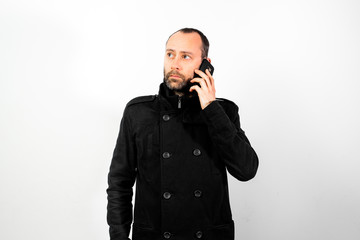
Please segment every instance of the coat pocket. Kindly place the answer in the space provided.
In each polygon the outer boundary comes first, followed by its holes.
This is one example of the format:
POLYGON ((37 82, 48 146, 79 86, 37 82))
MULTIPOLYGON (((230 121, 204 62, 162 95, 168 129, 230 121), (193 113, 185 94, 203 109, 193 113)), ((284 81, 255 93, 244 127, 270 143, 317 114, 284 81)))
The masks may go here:
POLYGON ((234 223, 232 220, 230 223, 215 226, 209 230, 209 240, 234 240, 234 223))

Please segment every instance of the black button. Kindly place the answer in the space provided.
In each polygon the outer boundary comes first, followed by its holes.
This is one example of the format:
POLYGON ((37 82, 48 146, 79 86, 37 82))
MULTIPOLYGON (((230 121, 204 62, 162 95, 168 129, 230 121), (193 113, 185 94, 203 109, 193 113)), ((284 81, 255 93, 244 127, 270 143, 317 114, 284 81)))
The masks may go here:
POLYGON ((198 239, 202 238, 203 234, 202 231, 197 231, 199 232, 195 232, 197 233, 195 234, 198 239))
POLYGON ((194 155, 196 156, 200 156, 201 155, 201 151, 199 149, 195 149, 193 152, 194 155))
POLYGON ((165 239, 169 239, 171 237, 171 233, 167 232, 163 232, 165 233, 163 235, 165 239))
POLYGON ((163 192, 163 197, 166 199, 170 199, 171 197, 171 193, 167 192, 165 192, 164 194, 163 192))
POLYGON ((164 152, 162 156, 164 157, 162 158, 166 158, 164 159, 170 158, 170 153, 168 152, 164 152))
POLYGON ((163 116, 163 120, 166 121, 170 120, 170 116, 166 114, 164 115, 163 116))
POLYGON ((202 191, 200 190, 195 190, 194 193, 195 197, 201 197, 202 193, 202 191))

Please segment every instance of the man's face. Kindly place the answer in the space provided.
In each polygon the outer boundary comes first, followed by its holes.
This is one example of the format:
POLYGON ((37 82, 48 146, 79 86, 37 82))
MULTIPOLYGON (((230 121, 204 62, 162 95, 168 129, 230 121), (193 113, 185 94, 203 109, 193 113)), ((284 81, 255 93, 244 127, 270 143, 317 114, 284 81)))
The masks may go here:
POLYGON ((168 87, 173 90, 182 90, 189 82, 194 76, 194 70, 199 68, 202 60, 201 53, 202 44, 201 37, 196 33, 187 33, 177 32, 171 36, 166 45, 166 51, 164 59, 164 80, 168 87))

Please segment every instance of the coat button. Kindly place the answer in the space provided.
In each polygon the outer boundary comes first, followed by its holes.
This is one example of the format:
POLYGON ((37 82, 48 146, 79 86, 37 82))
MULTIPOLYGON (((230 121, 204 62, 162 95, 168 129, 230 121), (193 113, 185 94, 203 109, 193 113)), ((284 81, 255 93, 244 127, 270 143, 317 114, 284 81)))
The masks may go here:
POLYGON ((164 198, 166 199, 170 199, 172 195, 170 195, 172 194, 168 192, 164 192, 163 195, 164 198))
POLYGON ((203 234, 202 231, 198 231, 198 233, 197 231, 195 235, 197 236, 195 237, 199 239, 202 238, 203 234))
POLYGON ((193 151, 193 155, 198 156, 202 155, 201 154, 201 153, 200 149, 196 149, 193 151))
POLYGON ((165 233, 163 235, 165 239, 169 239, 171 237, 171 233, 167 232, 163 232, 165 233))
POLYGON ((163 158, 168 159, 166 158, 170 158, 170 153, 169 152, 165 152, 162 154, 163 158))
POLYGON ((164 115, 162 116, 164 117, 162 117, 164 121, 169 121, 170 120, 170 116, 166 114, 164 115))
POLYGON ((202 193, 202 191, 200 190, 195 190, 194 193, 195 197, 201 197, 202 193))

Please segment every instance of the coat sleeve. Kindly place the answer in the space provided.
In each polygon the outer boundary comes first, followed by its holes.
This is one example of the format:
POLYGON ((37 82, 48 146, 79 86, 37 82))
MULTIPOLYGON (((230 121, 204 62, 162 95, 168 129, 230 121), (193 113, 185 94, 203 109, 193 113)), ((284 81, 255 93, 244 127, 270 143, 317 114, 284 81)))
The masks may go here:
POLYGON ((128 238, 133 217, 132 214, 132 206, 133 186, 135 182, 136 174, 135 145, 133 135, 132 137, 130 122, 128 118, 127 110, 125 109, 123 117, 121 121, 119 133, 113 155, 108 176, 108 186, 107 193, 108 197, 107 214, 107 219, 109 226, 110 240, 130 240, 128 238))
POLYGON ((233 106, 226 111, 231 111, 227 114, 218 101, 214 101, 206 107, 202 112, 202 114, 207 124, 210 137, 218 153, 219 157, 223 160, 228 171, 232 176, 241 181, 247 181, 253 178, 256 174, 258 166, 258 157, 251 145, 244 132, 240 127, 240 123, 238 111, 238 107, 233 103, 228 102, 233 106))

